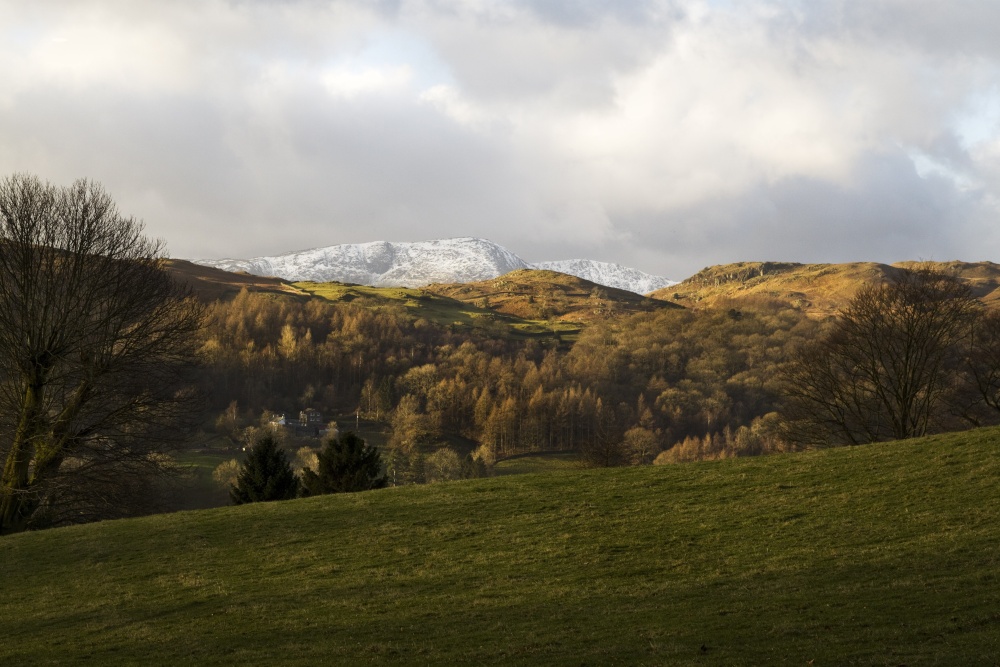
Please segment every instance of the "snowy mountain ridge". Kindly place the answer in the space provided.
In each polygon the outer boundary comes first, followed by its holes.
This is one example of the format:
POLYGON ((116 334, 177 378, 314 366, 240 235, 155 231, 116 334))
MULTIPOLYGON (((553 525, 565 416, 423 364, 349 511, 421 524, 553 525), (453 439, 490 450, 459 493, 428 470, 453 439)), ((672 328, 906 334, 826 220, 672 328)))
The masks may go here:
POLYGON ((195 260, 199 264, 229 271, 242 271, 254 275, 279 277, 287 280, 324 282, 335 281, 377 286, 397 286, 416 287, 434 283, 460 283, 491 279, 517 269, 539 268, 571 274, 599 284, 644 294, 676 282, 616 264, 586 260, 570 260, 530 264, 500 245, 484 239, 464 237, 414 242, 377 242, 337 245, 272 256, 243 259, 195 260))
POLYGON ((534 263, 533 268, 549 270, 576 276, 600 285, 631 291, 640 294, 645 294, 678 283, 676 281, 617 264, 584 259, 549 261, 534 263))

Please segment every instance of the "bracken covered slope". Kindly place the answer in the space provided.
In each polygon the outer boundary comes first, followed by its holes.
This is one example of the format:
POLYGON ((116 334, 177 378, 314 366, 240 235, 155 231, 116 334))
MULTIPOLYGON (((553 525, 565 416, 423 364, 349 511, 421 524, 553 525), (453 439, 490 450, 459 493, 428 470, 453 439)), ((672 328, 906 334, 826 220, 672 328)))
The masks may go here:
POLYGON ((860 286, 870 282, 886 280, 902 268, 925 266, 952 273, 969 284, 975 295, 991 306, 1000 303, 1000 265, 989 262, 969 263, 968 262, 902 262, 891 265, 874 263, 810 264, 771 262, 745 262, 709 267, 678 284, 653 292, 651 297, 690 307, 735 308, 752 308, 767 305, 796 308, 813 317, 825 317, 834 314, 847 304, 860 286))
POLYGON ((514 271, 494 279, 461 284, 436 284, 425 287, 427 291, 506 314, 527 319, 572 321, 586 323, 638 312, 645 312, 679 306, 668 302, 647 298, 633 292, 604 286, 573 276, 552 271, 527 269, 514 271))
POLYGON ((206 301, 225 300, 233 299, 243 288, 250 292, 269 292, 279 294, 299 296, 307 296, 307 293, 295 287, 283 279, 271 277, 263 277, 241 272, 232 272, 206 266, 183 260, 170 259, 165 261, 165 268, 175 279, 189 287, 196 297, 206 301))

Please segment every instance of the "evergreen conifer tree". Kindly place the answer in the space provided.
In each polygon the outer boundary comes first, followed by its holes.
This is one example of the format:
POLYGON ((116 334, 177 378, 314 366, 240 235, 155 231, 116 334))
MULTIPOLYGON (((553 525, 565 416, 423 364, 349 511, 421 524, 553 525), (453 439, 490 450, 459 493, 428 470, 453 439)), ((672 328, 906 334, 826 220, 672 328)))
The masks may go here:
POLYGON ((303 495, 319 495, 324 494, 361 491, 385 487, 388 480, 382 469, 382 462, 378 449, 366 445, 365 441, 350 431, 337 438, 330 438, 318 455, 318 470, 304 469, 302 477, 303 495))
POLYGON ((299 481, 293 472, 283 449, 278 444, 273 434, 265 433, 252 446, 240 468, 236 484, 230 488, 230 497, 234 504, 280 500, 295 498, 299 490, 299 481))

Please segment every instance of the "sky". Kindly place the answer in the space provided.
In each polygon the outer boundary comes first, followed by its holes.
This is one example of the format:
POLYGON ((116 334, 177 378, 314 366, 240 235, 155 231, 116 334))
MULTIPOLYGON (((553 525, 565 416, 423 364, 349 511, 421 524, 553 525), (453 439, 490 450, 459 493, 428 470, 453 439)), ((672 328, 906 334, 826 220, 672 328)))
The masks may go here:
POLYGON ((189 259, 262 256, 337 244, 475 236, 493 240, 529 261, 586 258, 620 263, 679 281, 709 265, 740 261, 825 262, 927 260, 1000 261, 1000 2, 979 0, 346 0, 50 0, 0 3, 0 176, 26 172, 61 186, 83 177, 101 183, 125 214, 143 220, 149 235, 165 239, 170 256, 189 259))

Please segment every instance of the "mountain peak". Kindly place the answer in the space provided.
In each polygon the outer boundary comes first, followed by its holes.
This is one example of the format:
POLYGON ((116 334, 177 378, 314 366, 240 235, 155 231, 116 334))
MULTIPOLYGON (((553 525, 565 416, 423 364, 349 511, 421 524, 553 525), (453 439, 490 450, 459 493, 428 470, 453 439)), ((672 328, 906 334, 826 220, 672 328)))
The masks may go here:
POLYGON ((535 268, 555 271, 579 277, 601 285, 629 291, 640 294, 644 294, 676 284, 676 281, 646 273, 636 269, 612 263, 583 259, 551 261, 535 263, 535 268))
POLYGON ((259 276, 276 276, 290 281, 343 282, 377 286, 417 287, 435 283, 465 283, 491 279, 518 269, 541 268, 574 275, 602 285, 644 294, 675 282, 614 264, 589 260, 572 260, 531 265, 506 248, 486 239, 473 236, 413 242, 394 242, 380 241, 356 244, 344 244, 248 259, 198 260, 198 264, 230 271, 240 271, 259 276))

